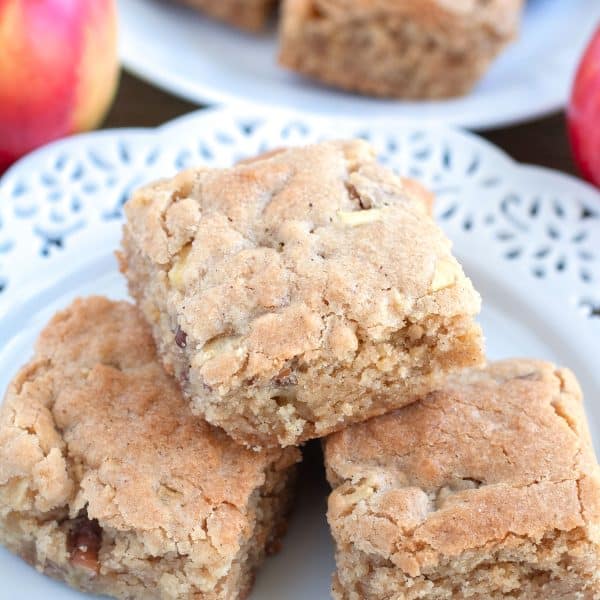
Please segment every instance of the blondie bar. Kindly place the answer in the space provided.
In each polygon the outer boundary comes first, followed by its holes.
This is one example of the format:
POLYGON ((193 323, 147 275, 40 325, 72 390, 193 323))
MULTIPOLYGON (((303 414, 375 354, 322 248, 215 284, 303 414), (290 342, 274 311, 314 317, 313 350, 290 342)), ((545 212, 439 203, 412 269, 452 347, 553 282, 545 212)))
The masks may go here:
POLYGON ((273 153, 270 157, 226 169, 197 169, 143 188, 127 203, 121 264, 131 292, 152 327, 164 366, 178 378, 196 413, 227 431, 233 438, 250 446, 293 445, 409 403, 415 394, 430 390, 442 373, 481 362, 481 328, 474 322, 481 300, 450 251, 450 243, 428 214, 427 201, 421 190, 377 164, 371 147, 363 141, 331 142, 273 153))
POLYGON ((258 31, 264 28, 277 3, 277 0, 181 0, 185 3, 201 11, 210 16, 241 29, 252 31, 258 31))
POLYGON ((441 98, 466 94, 483 75, 499 52, 515 37, 519 24, 522 0, 465 0, 450 2, 443 0, 284 0, 280 31, 280 61, 282 65, 331 85, 369 95, 410 99, 441 98))
POLYGON ((443 389, 414 404, 331 436, 324 445, 328 478, 334 489, 329 500, 328 518, 337 546, 337 572, 334 578, 334 596, 337 600, 498 599, 580 600, 600 598, 600 478, 583 409, 580 390, 572 372, 529 359, 496 363, 483 370, 472 370, 449 378, 443 389))
POLYGON ((55 316, 39 338, 34 358, 20 371, 10 386, 0 413, 0 541, 39 570, 80 589, 124 599, 176 599, 231 600, 245 598, 250 589, 255 569, 283 526, 297 449, 256 453, 235 444, 225 434, 191 414, 176 385, 156 360, 154 344, 146 324, 133 305, 99 298, 82 299, 55 316))

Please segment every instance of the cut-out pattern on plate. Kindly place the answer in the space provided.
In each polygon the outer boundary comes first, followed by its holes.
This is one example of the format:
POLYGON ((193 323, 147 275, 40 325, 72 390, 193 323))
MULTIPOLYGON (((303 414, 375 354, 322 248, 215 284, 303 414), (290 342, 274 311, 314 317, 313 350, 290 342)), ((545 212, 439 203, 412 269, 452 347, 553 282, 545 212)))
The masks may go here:
POLYGON ((118 130, 92 133, 64 140, 37 151, 13 167, 0 182, 0 306, 8 304, 31 279, 31 273, 58 273, 65 260, 72 260, 93 250, 106 239, 118 240, 122 217, 122 207, 132 190, 144 183, 194 165, 227 166, 239 160, 276 147, 309 143, 328 138, 361 137, 375 145, 382 162, 404 175, 420 179, 436 193, 436 217, 453 240, 459 256, 476 262, 482 270, 492 269, 510 274, 518 270, 523 277, 518 280, 541 298, 549 297, 598 326, 598 302, 589 299, 600 297, 600 195, 590 187, 570 177, 536 167, 521 166, 477 136, 441 128, 407 124, 390 130, 382 126, 368 127, 347 122, 333 124, 322 119, 236 110, 216 110, 194 113, 156 130, 118 130))

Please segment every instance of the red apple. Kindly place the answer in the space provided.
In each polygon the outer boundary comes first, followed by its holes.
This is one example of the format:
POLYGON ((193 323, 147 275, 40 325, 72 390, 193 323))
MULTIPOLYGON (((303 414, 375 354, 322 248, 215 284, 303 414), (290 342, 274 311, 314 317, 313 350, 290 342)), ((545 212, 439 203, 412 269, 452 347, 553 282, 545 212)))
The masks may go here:
POLYGON ((27 152, 45 143, 68 134, 93 128, 100 122, 111 103, 117 86, 118 74, 116 8, 114 0, 0 0, 0 171, 27 152))
POLYGON ((569 134, 575 160, 584 177, 600 187, 600 27, 592 39, 584 55, 577 72, 567 112, 569 134))

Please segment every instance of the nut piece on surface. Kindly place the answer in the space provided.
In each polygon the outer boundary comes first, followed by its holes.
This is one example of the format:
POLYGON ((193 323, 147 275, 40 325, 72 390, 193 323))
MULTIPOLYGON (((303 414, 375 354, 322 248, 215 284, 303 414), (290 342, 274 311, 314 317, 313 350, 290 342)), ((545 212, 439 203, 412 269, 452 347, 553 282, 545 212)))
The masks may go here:
POLYGON ((337 572, 334 578, 333 595, 336 600, 379 600, 387 597, 414 600, 455 597, 456 589, 469 590, 469 597, 562 600, 566 598, 600 598, 600 472, 591 443, 580 390, 572 373, 539 360, 507 360, 451 375, 436 392, 411 405, 329 436, 324 443, 326 474, 333 488, 328 505, 328 519, 336 545, 337 572), (378 475, 376 486, 362 485, 374 472, 378 475))
POLYGON ((191 250, 191 244, 187 244, 179 253, 172 267, 168 272, 168 276, 169 280, 174 287, 178 289, 182 287, 184 282, 183 278, 185 270, 188 264, 187 259, 191 250))
POLYGON ((279 150, 225 169, 199 169, 187 175, 190 186, 183 191, 177 180, 164 180, 141 189, 126 203, 122 267, 132 295, 150 323, 164 366, 180 380, 195 413, 223 429, 238 442, 253 448, 296 445, 412 402, 417 394, 429 392, 444 373, 483 362, 481 330, 474 320, 480 308, 480 298, 460 268, 450 276, 451 244, 426 211, 427 194, 378 163, 373 148, 361 139, 279 150), (294 385, 293 393, 282 397, 280 372, 294 385), (186 332, 185 340, 172 340, 178 330, 186 332), (434 276, 431 267, 438 262, 440 271, 434 276), (181 252, 174 238, 187 244, 181 252))
POLYGON ((442 290, 455 284, 459 276, 458 267, 455 262, 447 259, 441 259, 437 261, 431 284, 431 290, 434 292, 442 290))
POLYGON ((201 364, 213 359, 223 353, 238 353, 243 352, 239 345, 239 341, 241 340, 241 336, 220 336, 209 341, 200 349, 198 356, 198 363, 201 364))
POLYGON ((352 227, 380 221, 383 217, 383 209, 367 209, 369 210, 351 211, 338 211, 337 215, 342 223, 352 227))

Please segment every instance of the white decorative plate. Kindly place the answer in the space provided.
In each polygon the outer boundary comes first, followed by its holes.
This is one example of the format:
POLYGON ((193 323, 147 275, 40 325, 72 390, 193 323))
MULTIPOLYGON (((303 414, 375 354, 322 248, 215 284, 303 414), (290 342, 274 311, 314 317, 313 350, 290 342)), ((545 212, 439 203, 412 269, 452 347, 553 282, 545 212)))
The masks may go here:
MULTIPOLYGON (((116 130, 82 135, 49 145, 16 164, 0 182, 0 391, 30 354, 36 334, 56 309, 66 306, 76 296, 100 292, 115 298, 125 297, 125 287, 112 253, 119 243, 123 203, 134 186, 194 164, 225 165, 273 147, 311 142, 327 137, 361 136, 370 139, 380 152, 381 160, 406 175, 421 179, 437 193, 436 217, 454 241, 455 251, 484 297, 483 323, 491 358, 520 355, 547 358, 574 368, 583 385, 594 438, 600 442, 600 369, 600 193, 573 178, 540 168, 519 165, 488 143, 471 134, 412 124, 365 127, 278 114, 267 115, 245 111, 219 110, 191 114, 157 130, 116 130)), ((310 600, 327 598, 333 563, 332 549, 325 521, 325 489, 320 478, 301 477, 299 503, 281 554, 269 560, 259 575, 252 599, 310 600)), ((9 553, 0 549, 0 597, 15 600, 38 598, 53 600, 81 597, 61 584, 48 581, 9 553)))
POLYGON ((121 36, 121 55, 126 67, 138 75, 174 93, 201 104, 232 104, 241 101, 323 115, 386 120, 409 119, 480 129, 496 127, 529 119, 557 110, 565 104, 578 58, 600 19, 600 0, 531 0, 527 2, 520 39, 503 54, 473 92, 464 98, 435 102, 407 102, 380 100, 337 91, 311 82, 276 65, 277 45, 275 31, 259 36, 242 33, 212 21, 173 0, 119 0, 121 36))

